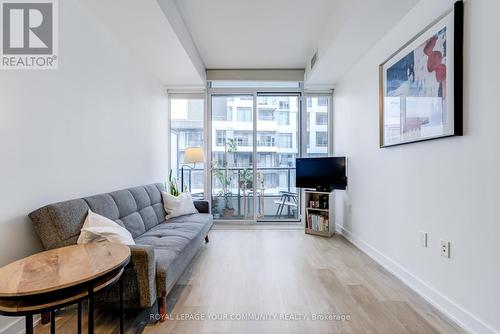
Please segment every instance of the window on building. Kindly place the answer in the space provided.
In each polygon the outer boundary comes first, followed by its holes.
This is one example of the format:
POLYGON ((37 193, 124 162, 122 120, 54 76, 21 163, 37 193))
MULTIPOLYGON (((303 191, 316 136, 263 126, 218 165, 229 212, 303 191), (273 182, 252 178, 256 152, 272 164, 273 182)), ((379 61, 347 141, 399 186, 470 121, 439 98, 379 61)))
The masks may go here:
POLYGON ((290 104, 288 100, 283 101, 282 99, 280 102, 279 100, 279 109, 283 109, 287 110, 290 109, 290 104))
POLYGON ((269 189, 275 189, 280 187, 279 176, 277 171, 263 171, 262 173, 262 177, 264 185, 264 188, 269 189))
POLYGON ((221 98, 217 98, 216 100, 215 98, 212 107, 212 113, 213 121, 232 121, 233 113, 233 106, 230 104, 234 103, 232 98, 223 99, 221 98))
MULTIPOLYGON (((181 175, 181 168, 184 163, 184 153, 187 148, 204 146, 204 99, 203 95, 194 95, 190 96, 182 95, 176 96, 174 93, 170 98, 171 142, 171 152, 170 163, 173 177, 177 179, 180 187, 181 175)), ((188 190, 196 197, 203 197, 204 187, 204 163, 197 163, 192 170, 184 172, 184 187, 188 190)))
POLYGON ((267 147, 276 146, 275 139, 275 134, 272 132, 258 132, 258 146, 263 146, 267 147))
POLYGON ((252 146, 253 144, 253 140, 252 132, 250 131, 235 131, 234 134, 234 138, 236 142, 237 147, 245 147, 252 146))
POLYGON ((328 133, 323 131, 319 131, 321 132, 316 132, 316 146, 319 147, 328 147, 328 133))
POLYGON ((191 129, 191 131, 186 131, 186 147, 199 147, 203 146, 203 131, 198 129, 191 129))
POLYGON ((316 115, 316 125, 328 125, 328 113, 326 112, 317 112, 316 115))
POLYGON ((224 146, 226 142, 226 137, 225 130, 216 130, 216 146, 224 146))
POLYGON ((296 158, 295 154, 288 154, 280 153, 278 156, 279 162, 279 166, 282 167, 290 167, 294 166, 295 162, 295 158, 296 158))
POLYGON ((223 166, 224 164, 224 156, 225 158, 224 152, 212 152, 212 162, 214 165, 223 166))
POLYGON ((279 111, 277 117, 278 115, 277 120, 279 125, 290 125, 290 112, 286 111, 279 111))
POLYGON ((213 119, 217 121, 226 121, 227 119, 227 108, 217 108, 212 111, 213 113, 213 119))
POLYGON ((264 109, 260 110, 259 109, 258 118, 260 120, 270 121, 274 120, 274 110, 264 109))
POLYGON ((190 180, 191 182, 191 189, 204 189, 204 171, 199 169, 200 168, 196 168, 196 170, 187 170, 186 169, 184 178, 190 180))
POLYGON ((321 96, 319 97, 318 98, 318 106, 328 106, 328 103, 329 97, 325 96, 321 96))
POLYGON ((311 157, 316 157, 327 156, 329 152, 329 132, 332 127, 330 123, 329 114, 331 100, 331 96, 323 95, 318 96, 310 95, 306 95, 306 133, 304 134, 306 143, 306 150, 305 155, 311 157))
POLYGON ((240 122, 252 122, 252 108, 250 107, 237 107, 236 110, 236 120, 240 122))
POLYGON ((291 148, 293 147, 292 138, 292 134, 290 133, 285 134, 281 133, 279 134, 278 135, 278 146, 281 148, 291 148))
POLYGON ((235 158, 234 160, 235 164, 233 164, 237 167, 243 167, 248 168, 248 166, 251 166, 253 162, 252 160, 252 156, 253 156, 252 152, 237 152, 234 154, 235 158))
POLYGON ((275 154, 266 152, 267 153, 257 153, 257 161, 258 165, 265 166, 274 166, 275 158, 275 154))
POLYGON ((259 106, 265 106, 269 105, 271 100, 270 99, 269 97, 260 97, 258 101, 259 106))

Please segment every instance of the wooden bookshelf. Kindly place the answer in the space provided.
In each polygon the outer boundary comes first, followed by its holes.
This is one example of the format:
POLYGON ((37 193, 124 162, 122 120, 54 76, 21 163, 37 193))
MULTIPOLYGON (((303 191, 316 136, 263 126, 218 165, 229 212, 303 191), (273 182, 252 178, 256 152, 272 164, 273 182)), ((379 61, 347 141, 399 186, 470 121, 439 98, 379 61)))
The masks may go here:
POLYGON ((305 220, 304 224, 306 234, 309 234, 327 237, 331 237, 335 231, 334 208, 334 192, 326 192, 311 190, 304 190, 303 201, 302 200, 305 220))

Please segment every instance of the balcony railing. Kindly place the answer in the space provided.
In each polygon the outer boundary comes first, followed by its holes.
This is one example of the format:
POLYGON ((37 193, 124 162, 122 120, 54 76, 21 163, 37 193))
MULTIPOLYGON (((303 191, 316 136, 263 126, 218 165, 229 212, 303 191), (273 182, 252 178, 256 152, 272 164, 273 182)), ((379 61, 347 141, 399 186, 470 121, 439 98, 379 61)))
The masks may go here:
MULTIPOLYGON (((223 178, 230 181, 228 187, 224 190, 220 181, 213 173, 214 169, 211 170, 212 174, 212 205, 214 213, 223 216, 222 212, 223 208, 227 206, 235 209, 233 218, 245 217, 251 212, 253 212, 253 198, 254 192, 258 198, 256 210, 259 216, 281 219, 298 219, 298 213, 296 207, 286 205, 281 213, 277 212, 279 208, 279 203, 284 199, 283 194, 289 194, 285 201, 288 205, 291 199, 298 201, 298 192, 295 186, 295 167, 267 167, 257 168, 257 188, 253 184, 253 174, 252 167, 228 167, 227 170, 224 168, 215 169, 223 174, 223 178)), ((202 184, 197 185, 193 184, 193 173, 203 173, 204 169, 184 169, 184 175, 185 185, 190 192, 192 192, 194 197, 203 195, 203 189, 202 184)))

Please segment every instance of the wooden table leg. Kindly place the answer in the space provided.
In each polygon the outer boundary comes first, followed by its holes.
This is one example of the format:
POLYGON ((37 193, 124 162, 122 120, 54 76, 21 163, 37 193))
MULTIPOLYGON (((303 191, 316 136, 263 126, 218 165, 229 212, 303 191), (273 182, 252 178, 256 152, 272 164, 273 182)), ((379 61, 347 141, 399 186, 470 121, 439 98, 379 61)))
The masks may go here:
POLYGON ((33 315, 30 314, 25 316, 25 328, 26 334, 33 334, 33 315))
POLYGON ((77 333, 80 334, 82 333, 82 301, 78 302, 77 313, 77 333))
POLYGON ((119 282, 119 286, 120 304, 120 334, 124 334, 124 309, 123 283, 123 278, 120 278, 119 282))
POLYGON ((94 334, 94 291, 93 286, 90 286, 88 290, 88 333, 90 334, 94 334))
POLYGON ((55 312, 53 309, 50 313, 50 332, 51 334, 55 334, 56 330, 55 319, 55 312))

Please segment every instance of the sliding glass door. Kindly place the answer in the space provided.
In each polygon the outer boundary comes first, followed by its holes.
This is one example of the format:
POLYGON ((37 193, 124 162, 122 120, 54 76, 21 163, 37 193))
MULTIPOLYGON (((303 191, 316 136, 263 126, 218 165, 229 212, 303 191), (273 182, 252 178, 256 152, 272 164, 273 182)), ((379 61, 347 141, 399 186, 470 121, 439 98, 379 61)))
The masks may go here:
POLYGON ((212 97, 211 104, 211 166, 212 210, 215 219, 228 220, 254 220, 254 181, 253 177, 254 149, 254 95, 217 95, 212 97))
POLYGON ((252 222, 259 221, 297 221, 299 213, 299 197, 295 184, 295 159, 299 153, 299 128, 300 94, 259 94, 255 93, 246 95, 211 95, 211 167, 210 174, 211 180, 212 208, 215 219, 252 222))
POLYGON ((256 158, 256 166, 257 184, 256 199, 257 217, 258 221, 277 221, 298 220, 299 194, 295 186, 295 160, 299 153, 299 123, 300 97, 297 93, 292 95, 274 94, 257 94, 257 111, 256 124, 257 142, 255 154, 256 158))
POLYGON ((286 93, 270 93, 256 89, 220 88, 210 90, 207 106, 208 113, 204 112, 205 95, 201 94, 170 94, 171 132, 171 158, 172 178, 177 181, 178 187, 191 192, 197 198, 211 199, 214 219, 239 222, 292 222, 300 220, 300 193, 295 186, 295 158, 300 157, 316 157, 332 155, 332 123, 331 93, 307 93, 303 96, 301 91, 286 93), (207 161, 198 158, 205 152, 207 161))

